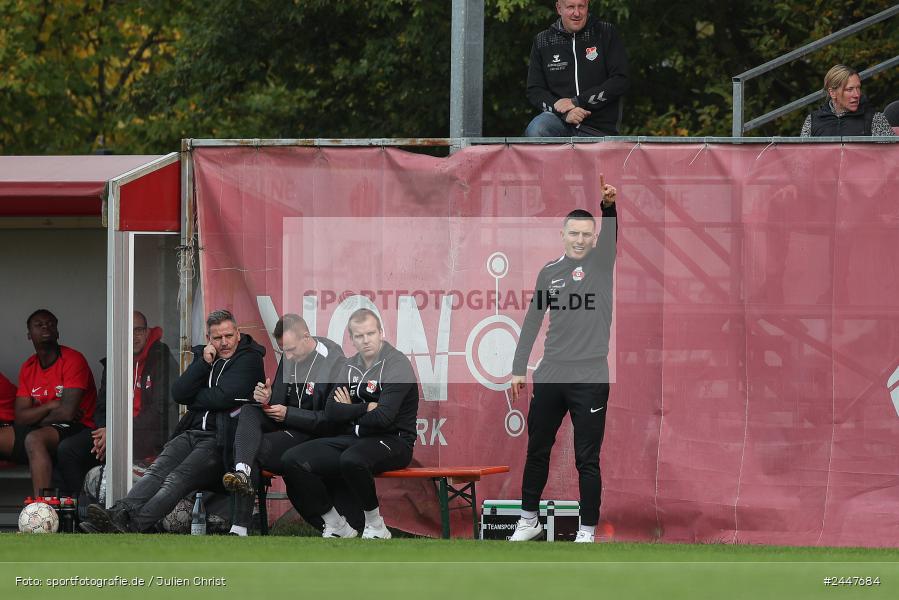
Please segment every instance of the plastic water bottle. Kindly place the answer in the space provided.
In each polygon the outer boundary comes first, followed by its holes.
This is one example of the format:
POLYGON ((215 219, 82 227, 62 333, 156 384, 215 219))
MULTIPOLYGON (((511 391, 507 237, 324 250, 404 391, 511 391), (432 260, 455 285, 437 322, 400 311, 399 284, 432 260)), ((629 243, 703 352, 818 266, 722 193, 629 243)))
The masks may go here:
POLYGON ((59 532, 64 533, 75 533, 76 517, 77 512, 75 499, 68 497, 59 497, 59 506, 57 510, 60 522, 59 527, 59 532))
POLYGON ((207 522, 205 506, 203 500, 203 492, 197 492, 194 506, 192 512, 191 531, 191 535, 206 535, 206 524, 207 522))

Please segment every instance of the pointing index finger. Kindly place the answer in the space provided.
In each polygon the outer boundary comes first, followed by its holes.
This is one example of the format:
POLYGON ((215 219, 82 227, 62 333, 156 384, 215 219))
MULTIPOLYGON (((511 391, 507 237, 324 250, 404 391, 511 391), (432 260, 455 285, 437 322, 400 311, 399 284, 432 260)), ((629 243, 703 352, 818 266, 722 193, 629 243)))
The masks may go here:
POLYGON ((600 173, 600 177, 601 191, 604 190, 605 186, 604 175, 603 173, 600 173))

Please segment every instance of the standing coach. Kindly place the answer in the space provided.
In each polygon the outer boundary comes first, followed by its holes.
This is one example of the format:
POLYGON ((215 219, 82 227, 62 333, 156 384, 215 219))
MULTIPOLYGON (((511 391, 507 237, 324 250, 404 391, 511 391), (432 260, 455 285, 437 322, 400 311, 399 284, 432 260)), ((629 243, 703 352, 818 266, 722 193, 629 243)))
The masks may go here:
POLYGON ((612 287, 617 238, 616 188, 603 182, 601 175, 603 224, 597 239, 595 218, 586 210, 574 210, 565 217, 561 233, 565 254, 544 266, 538 274, 534 295, 526 313, 513 363, 511 386, 514 401, 525 386, 528 360, 546 311, 550 313, 543 358, 533 376, 534 388, 528 415, 528 444, 522 484, 522 512, 510 541, 526 541, 540 537, 544 529, 538 518, 539 501, 548 477, 550 456, 557 432, 566 413, 570 413, 574 431, 574 450, 580 490, 580 526, 574 542, 592 543, 599 516, 601 489, 599 455, 604 433, 609 393, 609 373, 607 360, 612 312, 612 287))

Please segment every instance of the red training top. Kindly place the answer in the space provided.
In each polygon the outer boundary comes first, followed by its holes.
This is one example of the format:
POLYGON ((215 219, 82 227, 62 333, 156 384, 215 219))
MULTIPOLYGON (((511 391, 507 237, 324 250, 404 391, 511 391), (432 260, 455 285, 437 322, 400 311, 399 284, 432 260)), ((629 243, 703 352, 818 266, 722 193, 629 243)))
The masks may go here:
POLYGON ((13 422, 15 417, 14 405, 16 394, 16 386, 11 383, 1 372, 0 375, 0 422, 13 422))
POLYGON ((42 369, 36 354, 31 356, 21 367, 18 380, 19 384, 17 392, 17 397, 30 397, 41 404, 60 399, 64 388, 72 388, 85 390, 78 408, 83 412, 80 422, 92 430, 95 426, 93 419, 97 397, 97 392, 92 373, 87 362, 81 353, 65 346, 60 346, 60 357, 47 369, 42 369))
POLYGON ((144 376, 144 369, 146 365, 146 360, 152 346, 162 338, 162 331, 161 327, 153 327, 148 330, 148 339, 142 351, 133 357, 133 376, 134 380, 133 399, 133 416, 137 417, 140 412, 142 400, 142 391, 147 389, 148 393, 152 388, 153 382, 149 373, 144 376))

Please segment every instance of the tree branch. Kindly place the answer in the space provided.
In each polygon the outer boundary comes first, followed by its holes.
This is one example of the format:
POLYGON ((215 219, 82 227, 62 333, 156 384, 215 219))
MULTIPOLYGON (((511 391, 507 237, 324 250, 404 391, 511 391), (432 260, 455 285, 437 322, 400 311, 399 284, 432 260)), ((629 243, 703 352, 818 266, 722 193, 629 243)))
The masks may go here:
POLYGON ((44 50, 45 46, 44 42, 40 38, 45 23, 48 16, 49 8, 49 0, 45 0, 42 4, 41 13, 38 21, 35 39, 35 44, 33 54, 38 55, 44 50))
POLYGON ((144 52, 151 46, 160 42, 160 40, 155 39, 157 34, 161 31, 161 26, 157 24, 150 32, 147 37, 131 55, 125 67, 121 73, 118 81, 111 93, 111 97, 118 98, 125 84, 130 77, 135 66, 139 61, 144 52))

